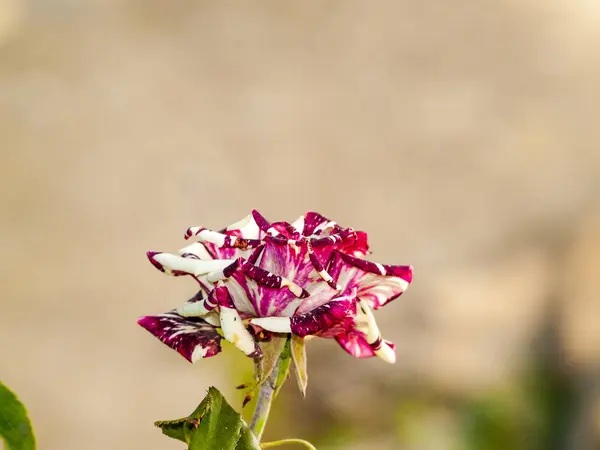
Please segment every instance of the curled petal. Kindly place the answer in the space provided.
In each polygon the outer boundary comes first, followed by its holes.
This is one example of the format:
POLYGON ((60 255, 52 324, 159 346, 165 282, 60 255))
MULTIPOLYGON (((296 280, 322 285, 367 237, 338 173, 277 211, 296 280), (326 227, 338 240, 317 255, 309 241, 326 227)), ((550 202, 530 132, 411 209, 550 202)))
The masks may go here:
POLYGON ((391 363, 395 363, 396 359, 396 355, 394 351, 395 346, 389 341, 383 340, 374 346, 369 344, 362 333, 354 331, 341 334, 336 336, 336 340, 344 350, 356 358, 367 358, 375 356, 378 356, 385 361, 391 363))
POLYGON ((376 355, 384 361, 392 364, 396 362, 396 354, 392 345, 388 341, 381 339, 378 343, 370 344, 374 351, 376 355))
POLYGON ((178 308, 176 310, 178 314, 184 317, 200 317, 206 315, 214 309, 214 306, 210 305, 207 305, 205 301, 191 303, 189 302, 178 308))
POLYGON ((245 257, 249 256, 253 249, 259 247, 263 242, 259 239, 247 239, 235 234, 240 234, 239 230, 226 232, 227 234, 206 229, 202 227, 192 227, 187 230, 185 237, 187 239, 195 236, 202 244, 206 253, 210 255, 212 259, 234 259, 238 257, 245 257))
POLYGON ((230 234, 225 234, 217 232, 201 227, 192 227, 187 230, 185 238, 188 239, 193 236, 197 237, 200 242, 212 244, 218 247, 229 249, 236 249, 245 250, 255 248, 260 245, 262 241, 259 239, 247 239, 230 234))
MULTIPOLYGON (((194 245, 203 247, 194 252, 202 259, 235 259, 238 257, 249 257, 253 249, 260 245, 265 234, 258 226, 252 214, 220 231, 214 231, 201 227, 192 227, 187 230, 185 234, 185 239, 189 239, 196 236, 200 242, 194 245)), ((179 252, 182 253, 189 248, 186 248, 179 252)))
POLYGON ((315 270, 322 279, 333 289, 338 291, 341 290, 341 286, 338 285, 333 278, 325 269, 319 258, 318 253, 314 252, 311 245, 309 243, 309 259, 315 270))
POLYGON ((365 299, 360 299, 359 304, 360 314, 364 317, 366 324, 365 337, 366 341, 373 350, 376 355, 388 362, 393 363, 395 362, 395 353, 386 343, 382 338, 380 331, 378 327, 374 316, 368 303, 365 299))
MULTIPOLYGON (((313 282, 307 287, 307 291, 309 292, 310 296, 302 301, 302 302, 292 313, 299 315, 305 314, 329 302, 333 298, 339 295, 339 290, 333 289, 330 285, 322 281, 318 280, 313 282)), ((292 315, 290 314, 280 314, 283 315, 292 315)))
POLYGON ((176 309, 176 313, 184 317, 199 317, 204 316, 203 318, 207 321, 206 315, 213 311, 216 305, 210 301, 210 297, 207 299, 204 298, 203 292, 201 289, 196 295, 189 300, 182 306, 176 309))
POLYGON ((349 254, 355 257, 361 257, 366 255, 369 253, 368 236, 366 232, 356 231, 356 237, 353 242, 349 240, 339 244, 338 249, 340 252, 349 254))
POLYGON ((292 333, 300 337, 304 337, 310 335, 327 333, 331 330, 340 325, 348 315, 349 310, 352 308, 352 302, 345 298, 342 300, 333 300, 326 304, 321 306, 306 314, 295 316, 291 318, 291 327, 292 333))
POLYGON ((384 265, 368 261, 335 251, 328 271, 344 290, 358 288, 357 295, 360 299, 366 300, 371 308, 377 309, 401 295, 407 288, 412 279, 412 266, 400 266, 384 265))
POLYGON ((357 235, 355 231, 351 228, 346 228, 348 229, 343 229, 338 232, 319 238, 312 239, 311 243, 313 247, 322 247, 339 244, 343 242, 348 241, 354 243, 356 240, 357 235))
POLYGON ((291 317, 268 317, 251 319, 250 322, 254 325, 260 326, 266 330, 279 333, 292 333, 300 337, 317 334, 324 335, 331 335, 335 334, 334 330, 338 330, 345 327, 346 319, 349 319, 349 313, 353 307, 353 296, 341 296, 332 300, 328 303, 314 309, 308 313, 291 317))
MULTIPOLYGON (((253 286, 256 289, 246 289, 251 282, 242 274, 237 272, 230 278, 224 279, 220 284, 227 287, 229 294, 235 308, 242 318, 255 317, 257 314, 257 308, 255 296, 255 292, 259 291, 261 287, 253 286)), ((219 302, 215 295, 215 290, 213 289, 208 296, 206 303, 208 307, 216 306, 219 302)))
POLYGON ((208 274, 212 272, 223 270, 234 262, 234 260, 202 260, 191 257, 184 257, 166 253, 156 252, 146 252, 150 261, 157 269, 170 275, 176 276, 187 275, 200 276, 208 274))
POLYGON ((277 222, 272 224, 270 230, 274 230, 276 232, 270 231, 273 236, 281 235, 285 237, 290 240, 298 240, 301 236, 293 226, 287 222, 283 221, 277 222))
POLYGON ((271 228, 271 224, 256 210, 252 210, 251 215, 254 221, 257 225, 260 230, 264 233, 268 233, 269 229, 271 228))
POLYGON ((186 258, 192 258, 204 260, 210 260, 214 259, 213 254, 209 253, 205 246, 200 243, 196 242, 183 248, 178 251, 179 255, 186 258))
POLYGON ((368 343, 363 333, 355 330, 350 330, 350 331, 338 334, 335 338, 336 340, 348 353, 356 358, 366 358, 375 356, 375 352, 368 343))
POLYGON ((215 327, 218 328, 220 327, 220 317, 218 313, 218 312, 214 310, 202 316, 202 319, 206 322, 215 327))
POLYGON ((147 330, 165 344, 177 351, 189 361, 193 363, 202 358, 210 357, 215 355, 221 351, 221 347, 220 342, 222 338, 217 331, 215 327, 204 320, 200 318, 185 318, 173 312, 160 315, 143 317, 138 320, 138 324, 147 330))
POLYGON ((381 340, 372 344, 368 343, 364 334, 356 330, 351 330, 346 332, 338 334, 335 338, 336 340, 345 351, 356 358, 366 358, 378 356, 386 362, 393 363, 396 361, 395 346, 392 342, 385 340, 381 340))
POLYGON ((323 237, 310 239, 308 244, 310 260, 320 277, 334 289, 341 290, 341 287, 334 279, 325 268, 330 263, 333 252, 336 249, 349 252, 351 254, 364 255, 359 251, 355 251, 354 246, 357 240, 358 234, 352 228, 344 229, 341 228, 333 233, 323 237))
POLYGON ((265 330, 276 333, 291 333, 291 317, 265 317, 263 318, 253 318, 249 320, 251 324, 262 328, 265 330))
POLYGON ((250 214, 243 219, 229 226, 225 230, 221 231, 226 234, 233 234, 241 237, 245 239, 261 239, 264 235, 259 227, 252 214, 250 214))
POLYGON ((222 330, 225 338, 231 342, 249 357, 258 357, 262 354, 260 348, 254 340, 252 336, 246 328, 240 316, 233 303, 233 300, 226 287, 217 287, 215 290, 215 296, 220 306, 220 321, 222 330))
POLYGON ((302 224, 303 226, 302 234, 305 236, 319 235, 325 230, 329 229, 333 229, 336 225, 336 223, 323 216, 318 213, 314 212, 308 212, 303 216, 295 221, 293 225, 297 228, 302 224))

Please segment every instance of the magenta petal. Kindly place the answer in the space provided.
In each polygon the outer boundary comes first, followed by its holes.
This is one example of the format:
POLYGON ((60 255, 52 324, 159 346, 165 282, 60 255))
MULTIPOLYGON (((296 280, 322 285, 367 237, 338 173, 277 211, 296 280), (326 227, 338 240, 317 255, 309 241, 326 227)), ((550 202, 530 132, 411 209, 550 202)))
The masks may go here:
MULTIPOLYGON (((367 358, 376 356, 375 352, 381 345, 382 340, 379 340, 373 344, 368 344, 365 335, 361 332, 355 329, 350 330, 350 331, 338 334, 335 338, 336 340, 345 351, 356 358, 367 358)), ((391 341, 383 340, 393 351, 397 347, 391 341)))
POLYGON ((238 258, 235 262, 229 266, 223 271, 223 275, 228 278, 232 276, 236 271, 240 271, 247 277, 257 283, 257 284, 266 288, 278 289, 287 288, 298 298, 305 298, 309 296, 308 292, 290 280, 253 264, 242 258, 238 258))
MULTIPOLYGON (((338 250, 344 253, 357 256, 364 256, 367 250, 363 251, 367 242, 361 242, 357 245, 359 234, 350 228, 345 229, 337 227, 330 235, 327 231, 325 236, 310 239, 310 253, 311 261, 315 268, 326 282, 327 282, 335 289, 339 289, 335 280, 331 279, 329 274, 323 269, 329 265, 334 250, 338 250)), ((361 239, 366 239, 366 234, 360 232, 361 239)))
POLYGON ((251 215, 260 230, 266 233, 272 225, 256 210, 252 210, 251 215))
POLYGON ((304 227, 302 233, 305 236, 310 236, 314 234, 317 227, 326 223, 331 222, 330 219, 327 218, 318 213, 314 212, 307 212, 304 217, 304 227))
POLYGON ((215 327, 202 319, 193 317, 185 318, 173 312, 169 312, 161 315, 141 317, 138 321, 139 325, 147 330, 165 344, 177 351, 190 362, 195 362, 200 359, 213 356, 221 351, 221 347, 220 342, 222 338, 217 331, 215 327))
POLYGON ((356 358, 366 358, 375 356, 375 353, 373 349, 368 343, 364 334, 356 330, 352 330, 348 332, 339 334, 335 337, 336 341, 340 344, 345 351, 356 358))
POLYGON ((301 286, 308 286, 311 282, 309 278, 313 270, 313 266, 308 259, 308 249, 307 245, 297 246, 288 245, 287 242, 272 238, 265 240, 265 245, 259 266, 263 269, 270 272, 288 277, 292 279, 301 286))
POLYGON ((318 334, 322 337, 327 337, 332 336, 345 329, 353 323, 351 315, 354 306, 353 301, 354 297, 350 296, 344 296, 332 299, 329 303, 316 308, 305 314, 292 316, 290 324, 292 333, 300 337, 304 337, 310 335, 318 334))
POLYGON ((225 278, 224 283, 228 288, 233 299, 233 303, 240 313, 246 313, 258 317, 289 315, 293 314, 300 304, 308 297, 309 293, 298 285, 285 278, 281 277, 252 264, 245 260, 240 259, 224 270, 223 274, 225 278))
POLYGON ((367 233, 360 231, 356 231, 356 239, 353 241, 347 241, 340 244, 338 248, 342 253, 346 253, 356 257, 360 257, 365 255, 369 253, 368 237, 367 233))
POLYGON ((288 239, 295 240, 300 238, 300 234, 292 225, 284 221, 276 222, 271 225, 270 232, 274 235, 281 235, 288 239))
POLYGON ((322 247, 326 246, 339 244, 343 242, 348 242, 352 244, 356 243, 357 233, 351 227, 346 229, 342 229, 336 232, 323 237, 311 239, 311 243, 313 247, 322 247))
POLYGON ((377 309, 399 296, 405 291, 412 279, 412 266, 395 266, 378 264, 335 251, 329 269, 329 273, 342 287, 345 291, 355 288, 359 289, 357 293, 358 298, 366 300, 373 309, 377 309))
POLYGON ((211 293, 209 297, 210 298, 214 299, 214 303, 218 305, 223 307, 235 309, 235 305, 231 296, 228 289, 223 286, 219 286, 214 289, 211 293))
POLYGON ((159 254, 162 252, 148 251, 146 254, 149 260, 153 266, 162 272, 166 272, 163 266, 155 259, 155 255, 159 254))

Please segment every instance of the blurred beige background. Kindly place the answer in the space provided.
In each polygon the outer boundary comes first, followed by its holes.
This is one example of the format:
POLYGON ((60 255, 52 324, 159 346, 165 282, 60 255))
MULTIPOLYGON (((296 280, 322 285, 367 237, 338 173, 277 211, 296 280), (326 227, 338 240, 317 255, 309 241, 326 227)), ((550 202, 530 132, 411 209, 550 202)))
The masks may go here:
POLYGON ((162 276, 145 260, 145 250, 175 250, 183 245, 183 232, 191 224, 219 228, 257 208, 271 219, 290 219, 314 209, 344 224, 368 231, 377 262, 415 265, 415 280, 408 293, 377 316, 385 336, 398 344, 398 364, 352 360, 331 341, 309 343, 309 395, 302 401, 292 382, 281 396, 267 434, 273 438, 295 435, 312 439, 320 449, 495 449, 595 449, 600 441, 600 301, 597 287, 600 268, 600 50, 600 6, 591 0, 393 1, 234 2, 135 0, 0 0, 0 378, 28 404, 41 450, 178 449, 182 446, 161 436, 151 422, 189 414, 212 383, 230 395, 251 364, 232 354, 191 365, 135 325, 137 316, 168 310, 193 294, 193 281, 162 276))

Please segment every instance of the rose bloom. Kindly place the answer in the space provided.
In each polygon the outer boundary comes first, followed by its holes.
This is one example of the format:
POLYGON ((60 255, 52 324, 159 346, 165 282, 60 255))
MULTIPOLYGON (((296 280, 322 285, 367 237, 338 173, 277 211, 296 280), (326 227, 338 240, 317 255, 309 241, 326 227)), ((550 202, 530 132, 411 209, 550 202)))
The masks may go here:
POLYGON ((368 254, 367 234, 342 227, 317 213, 309 212, 292 223, 282 222, 270 223, 255 210, 248 217, 218 232, 199 227, 188 228, 184 238, 198 241, 182 249, 176 254, 148 252, 148 257, 155 267, 168 275, 193 277, 199 285, 198 293, 180 307, 165 314, 142 317, 138 323, 167 345, 174 349, 191 362, 215 355, 221 351, 221 340, 225 338, 250 357, 259 358, 262 354, 258 342, 269 339, 273 333, 290 333, 301 338, 312 336, 335 339, 348 353, 357 358, 377 356, 388 362, 395 362, 394 344, 382 338, 373 313, 402 294, 412 280, 412 267, 379 264, 362 259, 368 254))

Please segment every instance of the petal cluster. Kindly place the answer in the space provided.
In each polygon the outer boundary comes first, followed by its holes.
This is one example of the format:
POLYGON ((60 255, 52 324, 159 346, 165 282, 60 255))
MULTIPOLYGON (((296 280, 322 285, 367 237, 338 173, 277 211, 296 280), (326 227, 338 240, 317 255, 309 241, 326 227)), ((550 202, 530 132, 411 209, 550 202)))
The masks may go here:
POLYGON ((250 357, 261 357, 259 342, 270 337, 272 333, 291 333, 299 337, 316 336, 335 339, 347 352, 358 358, 378 356, 389 362, 395 362, 394 345, 382 338, 373 313, 403 293, 412 279, 412 267, 379 264, 363 259, 369 252, 366 233, 343 227, 317 213, 309 212, 292 223, 282 222, 271 223, 255 210, 246 218, 220 231, 214 231, 201 227, 190 227, 185 234, 185 239, 197 241, 175 253, 148 252, 149 261, 159 270, 173 276, 190 276, 198 282, 199 292, 179 308, 164 314, 139 318, 139 324, 191 362, 218 354, 221 349, 221 339, 226 339, 250 357))

